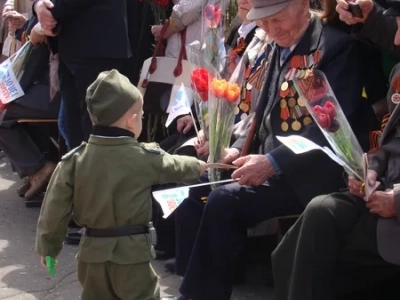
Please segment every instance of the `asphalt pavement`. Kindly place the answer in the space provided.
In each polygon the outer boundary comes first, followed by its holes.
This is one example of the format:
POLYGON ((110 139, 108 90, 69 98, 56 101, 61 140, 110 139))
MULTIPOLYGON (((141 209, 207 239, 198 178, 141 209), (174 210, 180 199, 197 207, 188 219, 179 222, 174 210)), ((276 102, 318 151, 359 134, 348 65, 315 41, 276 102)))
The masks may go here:
MULTIPOLYGON (((80 299, 81 288, 77 279, 75 255, 77 251, 77 246, 65 245, 58 259, 57 275, 55 279, 49 277, 46 270, 40 266, 39 257, 34 250, 36 224, 40 208, 26 208, 24 202, 16 193, 16 189, 20 181, 17 175, 13 174, 7 161, 3 157, 0 161, 0 299, 19 300, 73 300, 80 299)), ((246 284, 236 287, 231 300, 242 300, 246 299, 257 300, 273 300, 272 289, 265 286, 264 270, 262 265, 253 264, 247 268, 246 276, 247 280, 246 284)), ((156 259, 153 264, 161 280, 162 296, 171 296, 178 295, 178 289, 182 279, 165 271, 163 266, 164 262, 156 259)))

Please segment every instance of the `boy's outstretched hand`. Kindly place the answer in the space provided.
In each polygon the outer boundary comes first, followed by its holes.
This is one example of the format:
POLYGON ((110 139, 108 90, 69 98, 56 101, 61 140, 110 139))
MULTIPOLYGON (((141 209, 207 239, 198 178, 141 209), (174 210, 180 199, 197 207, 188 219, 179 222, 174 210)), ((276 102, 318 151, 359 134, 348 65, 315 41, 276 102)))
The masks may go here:
POLYGON ((43 268, 44 267, 46 269, 47 269, 46 260, 47 259, 43 256, 40 257, 40 262, 43 268))
POLYGON ((200 168, 200 177, 207 169, 207 164, 203 161, 199 160, 200 168))

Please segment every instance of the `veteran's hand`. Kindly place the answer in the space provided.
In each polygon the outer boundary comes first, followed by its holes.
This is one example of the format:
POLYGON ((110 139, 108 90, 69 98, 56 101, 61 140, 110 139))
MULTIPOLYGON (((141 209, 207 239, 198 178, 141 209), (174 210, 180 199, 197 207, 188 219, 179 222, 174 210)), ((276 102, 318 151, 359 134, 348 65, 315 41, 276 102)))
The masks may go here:
POLYGON ((202 147, 206 142, 205 135, 203 130, 200 130, 198 133, 197 138, 194 143, 194 145, 196 149, 202 147))
POLYGON ((346 0, 337 0, 337 3, 336 10, 339 14, 339 18, 344 22, 349 25, 352 25, 358 23, 364 23, 367 18, 372 10, 374 4, 373 4, 372 0, 360 0, 356 1, 352 0, 344 1, 346 0), (360 18, 354 17, 350 11, 348 11, 348 6, 349 8, 348 2, 355 2, 359 5, 363 15, 363 18, 360 18))
POLYGON ((55 34, 51 31, 56 27, 57 23, 57 22, 54 18, 50 10, 54 7, 53 3, 49 0, 41 0, 37 2, 36 1, 34 8, 35 11, 38 17, 38 19, 41 24, 43 29, 47 36, 55 36, 55 34))
MULTIPOLYGON (((348 185, 350 193, 354 195, 359 197, 364 198, 365 194, 364 187, 364 183, 358 180, 351 176, 349 176, 348 181, 348 185)), ((367 174, 368 182, 369 186, 372 187, 375 185, 377 178, 377 174, 376 172, 372 170, 368 170, 368 176, 367 174)))
POLYGON ((191 116, 192 115, 184 115, 186 116, 179 117, 177 120, 177 131, 183 133, 183 134, 187 134, 193 126, 193 120, 191 116))
POLYGON ((396 208, 394 198, 394 194, 393 190, 389 190, 387 191, 377 191, 373 192, 369 199, 369 200, 366 204, 367 208, 369 209, 370 213, 378 215, 384 218, 388 218, 396 216, 396 208))
POLYGON ((198 157, 203 157, 201 156, 208 155, 209 153, 209 143, 207 140, 202 146, 196 147, 196 146, 195 144, 195 149, 198 157))
POLYGON ((224 158, 223 156, 222 163, 228 164, 230 164, 234 161, 239 158, 240 154, 240 152, 238 149, 234 148, 227 148, 229 149, 225 149, 224 158))
POLYGON ((239 167, 232 175, 232 179, 239 179, 239 185, 259 186, 266 182, 269 178, 275 174, 275 172, 271 163, 268 158, 264 155, 250 155, 239 158, 231 163, 239 167))
POLYGON ((5 16, 9 18, 8 20, 8 24, 9 32, 13 32, 17 29, 21 29, 24 25, 27 20, 27 18, 21 14, 15 11, 11 11, 5 16))
POLYGON ((3 18, 7 16, 6 15, 10 12, 15 10, 14 9, 12 5, 5 5, 3 9, 2 16, 3 18))

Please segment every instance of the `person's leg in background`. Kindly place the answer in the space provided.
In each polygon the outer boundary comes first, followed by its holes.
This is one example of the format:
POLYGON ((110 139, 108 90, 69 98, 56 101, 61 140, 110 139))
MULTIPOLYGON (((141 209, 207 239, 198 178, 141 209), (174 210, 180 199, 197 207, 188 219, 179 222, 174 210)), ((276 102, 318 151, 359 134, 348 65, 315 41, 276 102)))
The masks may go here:
MULTIPOLYGON (((66 116, 68 128, 68 134, 73 135, 70 128, 70 124, 75 121, 81 127, 82 140, 76 146, 76 140, 73 144, 70 140, 72 148, 78 146, 83 141, 87 141, 92 130, 92 123, 87 112, 85 100, 87 89, 97 78, 100 73, 104 71, 109 71, 113 69, 121 70, 125 60, 123 59, 70 59, 64 62, 72 77, 76 93, 74 101, 72 101, 73 105, 78 106, 73 109, 80 112, 78 115, 71 116, 66 109, 66 116), (79 120, 77 120, 77 116, 79 116, 79 120)), ((65 102, 69 102, 66 98, 65 102)))
MULTIPOLYGON (((85 100, 87 88, 95 81, 100 73, 104 71, 109 71, 113 69, 121 70, 125 60, 123 59, 61 59, 59 69, 61 85, 61 92, 63 100, 64 114, 67 137, 71 149, 79 146, 83 141, 87 141, 92 130, 92 125, 86 108, 86 104, 85 100)), ((82 230, 71 220, 68 233, 65 240, 68 244, 79 244, 82 234, 82 230)))
POLYGON ((84 139, 82 130, 81 125, 79 121, 80 111, 79 99, 77 89, 75 84, 73 75, 60 59, 59 71, 60 81, 60 90, 62 95, 64 124, 66 129, 68 143, 69 142, 71 150, 72 149, 80 145, 84 139))
POLYGON ((23 125, 16 122, 18 119, 27 118, 47 118, 51 117, 48 111, 43 111, 20 105, 16 102, 9 105, 0 128, 0 147, 4 152, 15 170, 21 178, 29 177, 29 181, 24 184, 22 188, 17 192, 28 200, 34 197, 44 189, 55 167, 54 163, 47 161, 45 156, 29 134, 23 125))
POLYGON ((64 101, 62 100, 61 99, 60 112, 59 110, 58 121, 58 126, 60 134, 64 139, 67 147, 68 152, 69 151, 71 150, 71 146, 69 142, 68 135, 68 130, 66 122, 64 105, 64 101))

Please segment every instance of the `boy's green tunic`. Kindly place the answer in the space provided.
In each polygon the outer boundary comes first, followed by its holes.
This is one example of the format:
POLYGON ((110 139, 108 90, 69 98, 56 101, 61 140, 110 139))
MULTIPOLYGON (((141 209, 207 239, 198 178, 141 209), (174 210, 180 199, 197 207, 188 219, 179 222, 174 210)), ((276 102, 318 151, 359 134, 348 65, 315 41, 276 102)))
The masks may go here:
MULTIPOLYGON (((200 174, 200 166, 196 158, 169 155, 163 151, 155 144, 139 144, 136 139, 128 137, 103 137, 92 135, 87 144, 83 144, 65 156, 62 161, 57 167, 51 179, 42 207, 37 227, 36 248, 40 256, 48 256, 57 257, 61 249, 73 209, 76 222, 83 227, 98 229, 122 227, 140 225, 148 225, 152 215, 151 185, 175 182, 193 183, 198 179, 200 174)), ((121 265, 138 264, 150 261, 154 256, 154 251, 149 234, 140 234, 130 236, 103 238, 83 236, 77 257, 78 261, 85 264, 96 263, 112 263, 121 265)))

